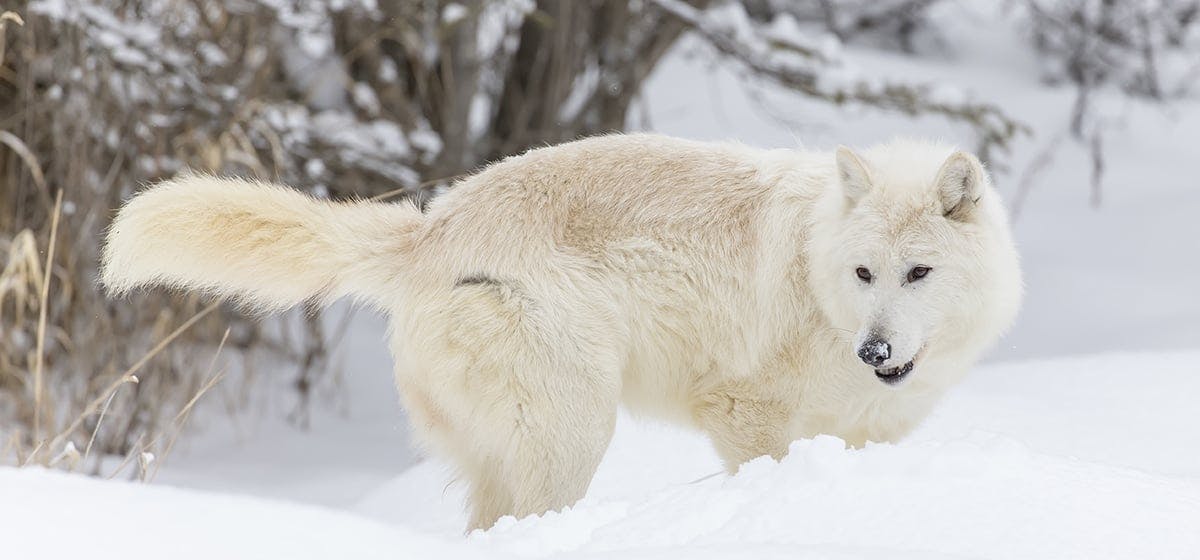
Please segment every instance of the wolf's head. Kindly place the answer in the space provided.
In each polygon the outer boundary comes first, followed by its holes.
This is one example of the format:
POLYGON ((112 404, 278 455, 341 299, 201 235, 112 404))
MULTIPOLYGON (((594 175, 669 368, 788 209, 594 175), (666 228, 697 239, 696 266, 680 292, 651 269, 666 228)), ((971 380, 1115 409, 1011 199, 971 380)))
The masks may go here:
POLYGON ((920 376, 923 364, 965 367, 1011 323, 1020 299, 1020 275, 1005 212, 980 161, 973 155, 942 146, 903 141, 879 146, 859 155, 843 146, 836 151, 836 175, 817 211, 809 250, 812 260, 813 287, 823 309, 836 328, 847 333, 848 348, 863 363, 862 370, 889 385, 898 385, 911 376, 920 376))

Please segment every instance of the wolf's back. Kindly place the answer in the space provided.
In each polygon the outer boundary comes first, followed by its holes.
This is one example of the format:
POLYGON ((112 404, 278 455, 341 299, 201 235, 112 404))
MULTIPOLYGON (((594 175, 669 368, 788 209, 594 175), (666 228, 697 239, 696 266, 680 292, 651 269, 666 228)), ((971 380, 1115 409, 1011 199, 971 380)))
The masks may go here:
POLYGON ((161 183, 137 195, 120 210, 109 229, 102 259, 101 282, 117 295, 143 286, 160 285, 233 297, 251 307, 263 310, 281 310, 308 300, 324 304, 346 294, 377 301, 393 277, 390 269, 401 257, 411 231, 422 221, 420 211, 410 203, 392 204, 365 202, 336 203, 315 199, 290 188, 250 181, 191 175, 161 183))

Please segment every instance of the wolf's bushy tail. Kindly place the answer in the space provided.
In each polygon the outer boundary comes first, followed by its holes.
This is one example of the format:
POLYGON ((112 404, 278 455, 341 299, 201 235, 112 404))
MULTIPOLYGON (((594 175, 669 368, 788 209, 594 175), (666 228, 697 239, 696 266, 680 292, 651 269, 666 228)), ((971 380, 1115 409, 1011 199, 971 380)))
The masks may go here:
POLYGON ((305 301, 327 303, 346 294, 377 301, 384 295, 414 230, 423 218, 413 204, 364 202, 335 203, 319 200, 286 187, 242 180, 190 175, 161 183, 137 195, 120 210, 108 232, 102 259, 101 282, 117 295, 143 286, 160 285, 233 297, 251 307, 264 311, 285 309, 305 301))

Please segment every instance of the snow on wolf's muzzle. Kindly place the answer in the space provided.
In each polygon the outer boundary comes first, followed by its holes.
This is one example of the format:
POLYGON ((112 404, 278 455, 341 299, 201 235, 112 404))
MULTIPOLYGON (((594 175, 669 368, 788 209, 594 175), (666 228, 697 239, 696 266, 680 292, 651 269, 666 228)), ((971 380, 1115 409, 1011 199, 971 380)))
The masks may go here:
POLYGON ((912 370, 914 365, 912 359, 901 366, 886 368, 880 367, 891 358, 892 348, 888 342, 878 338, 873 338, 864 342, 857 350, 858 357, 866 364, 874 368, 877 378, 889 385, 895 385, 901 382, 912 370))

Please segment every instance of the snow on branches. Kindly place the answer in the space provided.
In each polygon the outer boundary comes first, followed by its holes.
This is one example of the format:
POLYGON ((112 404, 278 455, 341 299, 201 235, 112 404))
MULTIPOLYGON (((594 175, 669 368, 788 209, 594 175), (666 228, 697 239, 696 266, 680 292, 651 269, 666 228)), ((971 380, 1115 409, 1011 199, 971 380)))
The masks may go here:
POLYGON ((859 74, 841 58, 839 40, 832 34, 815 38, 800 32, 793 15, 785 12, 776 14, 769 24, 764 25, 749 18, 741 3, 728 3, 717 9, 701 10, 679 0, 651 0, 655 4, 684 22, 723 55, 739 63, 752 74, 812 97, 837 104, 858 103, 912 115, 935 114, 966 123, 976 131, 981 141, 980 153, 987 154, 993 147, 1005 148, 1016 135, 1028 131, 1025 126, 1007 115, 996 105, 971 100, 965 93, 951 87, 909 83, 859 74))
MULTIPOLYGON (((1194 95, 1193 87, 1200 75, 1200 63, 1195 56, 1200 44, 1200 0, 1026 0, 1023 4, 1033 46, 1040 52, 1043 79, 1050 83, 1068 83, 1075 88, 1075 98, 1068 127, 1070 136, 1085 147, 1091 159, 1092 205, 1099 206, 1102 196, 1101 187, 1105 168, 1104 137, 1111 125, 1099 109, 1096 99, 1104 88, 1113 88, 1129 96, 1160 102, 1194 95)), ((1040 159, 1049 160, 1047 151, 1040 159)))

